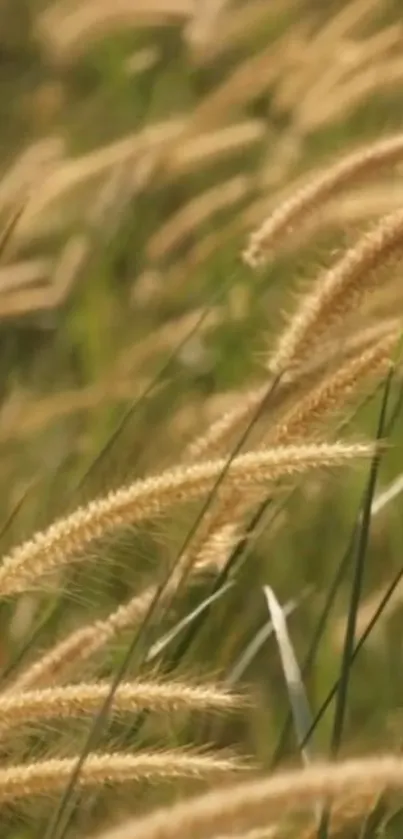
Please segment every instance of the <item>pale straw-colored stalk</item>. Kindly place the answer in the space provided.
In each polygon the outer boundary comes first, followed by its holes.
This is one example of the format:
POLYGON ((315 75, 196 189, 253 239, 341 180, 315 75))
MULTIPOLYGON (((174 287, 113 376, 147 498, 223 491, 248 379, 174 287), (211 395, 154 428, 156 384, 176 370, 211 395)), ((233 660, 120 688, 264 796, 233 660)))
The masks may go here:
POLYGON ((92 839, 190 839, 207 839, 227 833, 235 834, 261 826, 269 826, 275 819, 296 811, 307 811, 322 798, 335 800, 354 795, 365 811, 368 796, 384 789, 403 790, 403 758, 388 754, 358 759, 346 760, 339 763, 326 763, 312 764, 308 767, 279 773, 262 779, 249 781, 180 802, 170 807, 165 807, 141 818, 133 818, 114 828, 97 833, 92 839))

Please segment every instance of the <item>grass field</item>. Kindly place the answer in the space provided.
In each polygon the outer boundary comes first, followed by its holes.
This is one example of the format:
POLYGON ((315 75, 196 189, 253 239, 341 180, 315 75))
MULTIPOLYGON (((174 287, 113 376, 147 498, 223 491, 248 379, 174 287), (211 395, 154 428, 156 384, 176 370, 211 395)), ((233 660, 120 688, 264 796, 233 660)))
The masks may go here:
POLYGON ((0 529, 3 559, 0 568, 0 839, 268 839, 272 836, 398 838, 403 827, 402 678, 403 401, 402 375, 403 135, 403 18, 400 0, 105 0, 9 0, 0 6, 0 529))

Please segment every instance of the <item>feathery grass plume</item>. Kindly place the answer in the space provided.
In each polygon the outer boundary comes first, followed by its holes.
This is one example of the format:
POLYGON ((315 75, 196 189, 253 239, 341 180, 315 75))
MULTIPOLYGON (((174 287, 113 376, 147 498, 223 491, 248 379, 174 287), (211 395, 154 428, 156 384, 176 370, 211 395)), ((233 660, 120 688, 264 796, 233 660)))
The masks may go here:
MULTIPOLYGON (((126 603, 120 605, 103 620, 98 619, 75 630, 21 672, 7 690, 8 694, 52 683, 63 678, 80 664, 82 664, 113 640, 121 631, 140 622, 147 613, 158 592, 158 585, 152 584, 141 593, 134 596, 126 603)), ((227 493, 217 511, 213 511, 205 520, 200 534, 171 575, 161 594, 164 602, 174 596, 186 573, 193 569, 199 573, 209 567, 221 568, 225 562, 229 552, 236 545, 241 533, 241 517, 254 501, 254 496, 244 499, 237 486, 235 493, 227 493)), ((362 454, 371 454, 373 447, 364 445, 362 454)), ((329 450, 329 446, 314 446, 315 451, 329 450)))
POLYGON ((192 200, 188 201, 161 226, 149 240, 147 244, 147 254, 149 259, 157 262, 167 257, 169 253, 181 244, 183 240, 196 232, 198 227, 212 216, 237 204, 245 198, 250 188, 250 179, 243 175, 239 175, 227 181, 214 186, 196 196, 192 200))
MULTIPOLYGON (((357 834, 358 826, 357 822, 362 819, 365 814, 370 813, 377 800, 373 793, 364 793, 358 796, 353 792, 338 799, 330 814, 329 829, 329 837, 343 839, 348 836, 354 836, 358 835, 363 839, 367 835, 361 832, 357 834), (354 833, 350 832, 355 827, 354 833)), ((317 839, 318 835, 318 827, 317 822, 313 822, 306 829, 302 829, 298 835, 298 839, 317 839)))
POLYGON ((23 194, 27 194, 45 176, 63 160, 64 144, 61 138, 53 137, 47 137, 29 146, 18 158, 16 162, 10 167, 0 180, 0 207, 1 211, 18 201, 23 194))
POLYGON ((108 644, 122 631, 129 627, 139 624, 147 613, 157 593, 157 587, 152 585, 142 593, 134 596, 126 603, 121 604, 104 619, 97 619, 74 630, 21 672, 6 691, 7 695, 13 694, 18 691, 25 691, 42 685, 53 684, 64 679, 76 668, 85 662, 108 644))
MULTIPOLYGON (((79 627, 57 643, 37 660, 27 666, 12 682, 6 691, 7 696, 36 687, 63 681, 77 668, 113 641, 117 635, 126 629, 140 624, 145 617, 160 591, 158 584, 151 584, 141 593, 137 594, 108 614, 105 619, 98 619, 79 627)), ((170 576, 160 596, 160 603, 165 602, 175 595, 178 586, 182 580, 182 562, 170 576)))
POLYGON ((370 15, 372 15, 379 7, 379 0, 353 0, 348 5, 344 6, 334 14, 318 32, 313 41, 316 49, 326 56, 329 48, 334 42, 348 36, 351 36, 352 31, 370 15))
MULTIPOLYGON (((351 335, 342 335, 322 344, 320 351, 313 358, 297 369, 290 370, 286 380, 281 381, 271 396, 270 407, 276 409, 290 396, 295 397, 296 388, 300 386, 304 388, 331 364, 365 351, 383 338, 387 341, 392 338, 392 332, 399 330, 400 318, 390 318, 364 327, 359 331, 351 335)), ((263 385, 240 393, 232 398, 232 406, 220 416, 212 422, 207 431, 191 441, 185 451, 185 460, 190 461, 199 459, 206 455, 218 454, 222 448, 224 443, 228 444, 228 439, 239 431, 253 412, 264 398, 267 391, 267 385, 263 385)), ((265 441, 273 439, 266 434, 265 441)), ((377 366, 374 365, 374 374, 377 366)))
MULTIPOLYGON (((68 516, 59 520, 18 547, 4 558, 0 570, 0 592, 2 596, 11 595, 26 590, 40 577, 55 569, 83 558, 82 554, 91 543, 102 538, 114 530, 141 522, 148 518, 158 515, 171 506, 195 499, 210 490, 217 478, 227 466, 227 459, 217 459, 168 470, 156 476, 136 481, 132 484, 91 502, 68 516)), ((236 457, 229 466, 224 487, 235 486, 245 492, 260 484, 307 471, 314 468, 342 465, 357 458, 370 456, 373 451, 372 443, 351 443, 338 442, 330 444, 318 444, 283 447, 276 449, 251 452, 236 457)))
MULTIPOLYGON (((294 118, 300 132, 304 124, 304 115, 309 107, 313 107, 314 100, 322 102, 324 97, 331 96, 337 84, 351 78, 353 73, 369 64, 379 66, 378 62, 395 49, 400 49, 403 31, 400 22, 388 27, 361 41, 356 41, 353 48, 349 52, 347 47, 348 61, 342 60, 328 63, 327 67, 302 95, 298 91, 298 96, 288 97, 288 107, 295 107, 294 118)), ((280 101, 284 105, 284 96, 280 101)))
MULTIPOLYGON (((333 375, 321 382, 319 386, 294 406, 269 436, 265 435, 265 444, 274 445, 282 444, 303 439, 310 430, 311 424, 323 418, 327 413, 341 406, 364 376, 379 373, 387 370, 391 362, 391 354, 397 343, 400 333, 395 325, 377 344, 350 361, 333 375)), ((246 497, 235 488, 222 493, 218 508, 210 512, 204 519, 202 531, 190 552, 192 569, 215 568, 221 570, 229 556, 241 537, 242 520, 251 505, 261 500, 261 490, 257 489, 253 496, 246 497)), ((208 435, 195 442, 199 445, 207 443, 208 435)), ((242 403, 239 407, 241 413, 243 409, 242 403)), ((372 332, 370 336, 371 342, 373 338, 372 332)), ((254 392, 260 395, 260 391, 254 392)))
POLYGON ((214 31, 214 37, 208 45, 208 56, 210 60, 219 57, 228 50, 239 47, 243 41, 247 41, 256 30, 262 25, 266 25, 270 18, 275 18, 280 14, 297 11, 300 6, 299 0, 281 0, 281 2, 272 2, 270 6, 260 0, 250 0, 237 6, 231 5, 224 15, 222 26, 214 31))
POLYGON ((43 258, 20 260, 5 266, 0 269, 0 293, 2 294, 21 287, 42 282, 49 276, 52 268, 52 260, 43 258))
POLYGON ((391 363, 391 358, 397 345, 402 330, 392 329, 392 331, 368 349, 351 358, 331 375, 325 376, 316 387, 296 402, 265 436, 265 443, 271 446, 280 445, 303 439, 316 423, 322 422, 324 418, 338 410, 362 384, 364 379, 370 376, 378 376, 387 371, 391 363))
POLYGON ((192 15, 193 7, 191 0, 136 0, 135 6, 130 0, 117 0, 112 4, 107 0, 89 0, 76 4, 64 1, 55 3, 42 14, 37 25, 39 34, 52 55, 60 60, 70 59, 77 56, 94 39, 107 33, 130 26, 146 26, 172 22, 177 23, 185 21, 192 15))
POLYGON ((269 259, 273 247, 288 231, 293 229, 297 224, 340 190, 355 183, 359 179, 377 172, 380 167, 396 164, 403 159, 403 135, 400 133, 391 137, 360 148, 337 161, 283 202, 251 235, 243 256, 245 263, 254 268, 261 266, 269 259))
MULTIPOLYGON (((173 681, 166 683, 140 681, 138 682, 122 682, 114 693, 111 707, 112 713, 136 713, 144 709, 159 713, 167 713, 177 711, 230 711, 246 702, 228 690, 207 683, 200 685, 173 681)), ((82 683, 20 693, 15 691, 10 696, 0 695, 0 731, 6 733, 11 728, 24 724, 53 718, 64 719, 93 713, 98 710, 110 691, 110 684, 106 682, 82 683)))
POLYGON ((399 272, 397 277, 391 277, 391 281, 388 285, 372 295, 365 301, 360 309, 360 313, 364 319, 375 325, 386 322, 394 317, 396 313, 401 311, 403 307, 403 290, 401 286, 401 280, 399 272))
POLYGON ((199 5, 195 8, 193 17, 186 28, 186 36, 190 46, 195 52, 199 60, 204 55, 209 43, 214 40, 213 36, 217 28, 221 28, 225 19, 224 14, 226 6, 231 4, 226 0, 207 0, 206 4, 199 5))
POLYGON ((368 232, 363 235, 356 244, 347 251, 335 265, 320 275, 314 284, 313 289, 303 296, 299 307, 288 325, 281 334, 269 362, 269 368, 274 375, 282 374, 303 362, 311 350, 317 347, 319 341, 328 330, 356 308, 361 299, 377 284, 377 270, 385 264, 403 245, 403 211, 400 210, 385 217, 368 232))
MULTIPOLYGON (((129 134, 121 138, 78 157, 65 159, 48 171, 34 194, 32 193, 23 220, 20 226, 25 235, 31 235, 38 221, 55 201, 65 197, 66 193, 112 170, 120 164, 131 163, 134 167, 136 163, 144 153, 161 151, 164 145, 179 135, 184 123, 183 118, 178 117, 166 120, 146 126, 143 130, 129 134)), ((49 214, 46 218, 47 225, 49 221, 49 214)))
POLYGON ((172 149, 161 173, 161 179, 165 183, 167 179, 184 175, 195 170, 199 167, 216 161, 222 157, 226 158, 233 153, 237 154, 250 145, 264 140, 265 134, 265 125, 262 119, 251 119, 228 125, 208 131, 202 131, 198 134, 190 137, 183 143, 172 149))
MULTIPOLYGON (((354 357, 328 378, 324 377, 320 384, 299 401, 294 399, 294 405, 269 434, 264 434, 264 444, 272 446, 295 442, 302 439, 310 432, 312 424, 324 419, 325 415, 339 408, 348 398, 365 376, 377 374, 388 370, 392 362, 391 355, 396 347, 401 334, 400 323, 396 322, 377 343, 373 344, 374 333, 369 328, 370 348, 354 357)), ((218 508, 205 518, 202 536, 197 546, 198 550, 193 560, 194 567, 214 567, 221 569, 241 537, 241 521, 252 505, 263 501, 262 489, 257 488, 253 496, 245 497, 235 489, 229 488, 222 496, 218 508)), ((291 386, 295 389, 294 380, 290 379, 291 386)), ((374 334, 379 335, 377 324, 374 334)), ((351 344, 355 346, 357 335, 351 344)))
POLYGON ((293 397, 297 393, 296 388, 301 386, 302 393, 306 393, 308 387, 316 384, 321 376, 327 372, 332 375, 337 369, 372 349, 384 340, 392 340, 392 335, 398 335, 402 327, 402 319, 398 317, 390 317, 382 319, 364 319, 359 329, 356 317, 351 323, 347 320, 342 330, 321 343, 320 348, 303 366, 290 372, 287 380, 281 383, 271 402, 271 407, 277 408, 282 407, 287 396, 293 397))
POLYGON ((353 0, 343 6, 340 11, 333 16, 313 35, 309 31, 309 45, 306 40, 305 49, 309 48, 310 61, 299 62, 298 71, 291 74, 285 79, 286 87, 286 95, 282 94, 280 101, 283 107, 291 108, 303 94, 305 90, 309 90, 316 82, 321 70, 329 68, 329 55, 335 57, 339 55, 346 43, 346 38, 350 39, 352 30, 365 18, 379 6, 379 0, 353 0))
MULTIPOLYGON (((191 753, 188 749, 162 752, 140 753, 133 754, 120 752, 91 753, 83 764, 77 783, 80 788, 94 787, 107 784, 120 784, 130 782, 154 782, 172 779, 186 778, 198 780, 220 778, 249 768, 235 759, 221 757, 216 754, 205 754, 191 753)), ((41 795, 47 795, 63 789, 70 777, 78 759, 78 755, 70 758, 52 759, 0 768, 0 803, 12 802, 24 798, 41 795)))
POLYGON ((311 808, 319 798, 326 797, 336 800, 354 793, 357 803, 361 802, 364 812, 367 804, 367 797, 382 789, 399 790, 403 789, 403 758, 388 754, 341 761, 337 763, 324 763, 275 774, 270 777, 234 785, 222 790, 213 791, 155 811, 139 819, 133 818, 114 828, 97 833, 92 839, 189 839, 207 839, 227 833, 235 834, 246 830, 268 825, 280 816, 296 811, 305 811, 311 808))
POLYGON ((191 442, 185 451, 185 461, 194 461, 208 455, 211 456, 219 451, 222 441, 239 430, 262 401, 267 393, 267 383, 257 388, 246 392, 235 406, 226 412, 211 424, 208 430, 191 442))
MULTIPOLYGON (((401 334, 396 322, 374 346, 373 341, 379 327, 377 324, 375 336, 371 329, 369 336, 370 348, 348 361, 330 377, 325 377, 316 388, 296 403, 265 438, 265 444, 274 446, 297 441, 303 439, 310 430, 313 423, 323 420, 325 416, 341 406, 366 376, 379 374, 387 370, 391 362, 391 355, 401 334)), ((239 523, 251 504, 251 499, 246 499, 235 489, 228 491, 221 501, 218 511, 211 513, 204 522, 204 529, 194 561, 194 567, 215 566, 220 569, 239 539, 240 529, 239 523)), ((212 425, 213 431, 220 431, 227 425, 226 435, 232 418, 243 415, 246 406, 242 403, 212 425)), ((189 447, 188 453, 197 452, 210 442, 209 432, 189 447)), ((262 396, 261 389, 254 391, 252 401, 262 396)), ((214 435, 216 444, 219 435, 214 435)), ((354 346, 358 336, 354 336, 354 346)))
POLYGON ((183 581, 183 577, 190 568, 195 572, 203 571, 208 567, 220 567, 219 559, 223 565, 223 549, 233 547, 239 528, 232 524, 227 527, 229 532, 225 544, 221 533, 216 537, 202 539, 200 551, 192 550, 191 556, 187 553, 170 575, 161 593, 159 584, 151 584, 142 592, 133 596, 129 601, 121 604, 104 619, 98 619, 74 630, 21 672, 6 690, 7 695, 13 695, 17 692, 48 684, 63 681, 75 670, 113 641, 117 635, 126 629, 138 625, 144 619, 157 596, 161 605, 172 599, 183 581))
POLYGON ((400 209, 403 203, 403 190, 397 182, 391 187, 390 179, 385 179, 369 186, 364 186, 332 199, 321 208, 321 212, 306 219, 301 226, 296 228, 290 241, 287 240, 287 246, 294 250, 300 246, 304 247, 314 235, 321 234, 327 230, 361 230, 363 225, 371 223, 382 216, 400 209))
POLYGON ((315 108, 313 100, 307 103, 304 111, 301 107, 299 118, 299 124, 301 132, 307 132, 317 129, 330 121, 338 119, 364 100, 366 96, 373 94, 380 90, 396 85, 400 85, 403 77, 403 63, 401 55, 394 57, 388 57, 382 61, 375 62, 355 75, 345 80, 333 89, 329 95, 322 98, 316 98, 316 104, 320 103, 319 107, 315 108))
MULTIPOLYGON (((262 51, 238 63, 230 74, 201 100, 196 106, 190 117, 188 130, 190 134, 196 133, 200 130, 205 130, 206 125, 216 125, 222 123, 232 110, 238 111, 243 106, 260 97, 281 75, 287 65, 289 58, 290 31, 284 37, 277 39, 269 48, 265 47, 262 51)), ((293 32, 298 38, 298 32, 301 27, 299 23, 293 26, 293 32)))

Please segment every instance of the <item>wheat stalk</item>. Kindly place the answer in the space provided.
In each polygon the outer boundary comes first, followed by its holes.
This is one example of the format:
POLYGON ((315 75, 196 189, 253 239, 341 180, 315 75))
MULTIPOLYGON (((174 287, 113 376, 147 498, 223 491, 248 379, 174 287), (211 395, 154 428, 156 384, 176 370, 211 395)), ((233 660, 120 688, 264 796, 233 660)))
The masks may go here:
POLYGON ((317 764, 301 769, 279 773, 267 778, 237 784, 226 789, 207 793, 156 811, 139 819, 134 818, 115 828, 97 833, 95 839, 189 839, 209 839, 227 833, 233 834, 261 826, 266 826, 277 817, 296 810, 307 811, 322 798, 335 799, 354 793, 365 811, 368 796, 383 789, 398 790, 403 789, 403 759, 392 755, 386 755, 344 761, 337 764, 327 763, 317 764))
POLYGON ((39 577, 80 557, 89 544, 100 539, 115 529, 138 523, 163 511, 174 504, 189 501, 198 497, 211 489, 217 479, 228 466, 225 487, 235 485, 239 490, 246 491, 255 485, 300 473, 313 468, 342 465, 354 458, 371 455, 373 448, 372 444, 338 442, 331 444, 292 446, 246 453, 235 458, 230 464, 224 459, 193 464, 187 467, 180 467, 134 483, 80 508, 70 515, 57 521, 44 531, 40 532, 6 556, 0 569, 0 593, 4 596, 24 591, 39 577))
MULTIPOLYGON (((193 754, 189 752, 177 750, 158 753, 94 753, 89 755, 82 766, 76 783, 78 787, 85 788, 103 785, 185 778, 200 780, 204 778, 218 778, 246 768, 234 759, 205 754, 193 754)), ((78 756, 70 758, 52 759, 17 765, 5 768, 0 767, 0 804, 38 795, 48 795, 63 788, 77 765, 78 756)))
POLYGON ((384 140, 364 146, 339 160, 293 194, 280 205, 251 235, 243 256, 245 262, 253 268, 263 265, 269 257, 273 247, 283 235, 293 228, 307 215, 317 208, 343 188, 351 185, 361 178, 378 171, 379 167, 395 164, 403 159, 403 135, 400 133, 384 140))

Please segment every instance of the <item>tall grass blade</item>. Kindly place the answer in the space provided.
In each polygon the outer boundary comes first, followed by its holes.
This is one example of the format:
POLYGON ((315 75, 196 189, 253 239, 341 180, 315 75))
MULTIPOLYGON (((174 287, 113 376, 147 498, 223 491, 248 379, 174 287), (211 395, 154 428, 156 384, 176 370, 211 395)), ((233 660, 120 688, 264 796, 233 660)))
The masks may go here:
MULTIPOLYGON (((371 522, 371 516, 374 497, 382 455, 378 448, 372 461, 362 513, 362 521, 358 535, 356 557, 345 636, 336 701, 336 705, 330 747, 332 756, 336 755, 341 743, 347 706, 347 701, 355 642, 357 618, 365 569, 371 522)), ((388 404, 394 372, 392 367, 386 379, 375 439, 378 443, 382 439, 385 429, 388 404)), ((327 839, 330 820, 330 810, 327 806, 323 812, 318 833, 319 839, 327 839)))
MULTIPOLYGON (((257 632, 232 667, 226 679, 226 684, 232 686, 239 682, 252 662, 274 631, 273 622, 269 619, 257 632)), ((294 613, 301 603, 310 593, 312 589, 308 589, 302 593, 299 598, 288 601, 283 608, 284 616, 287 617, 294 613)))
POLYGON ((180 634, 184 630, 201 614, 214 603, 221 599, 234 585, 233 581, 229 581, 216 592, 206 597, 190 612, 183 618, 168 632, 152 645, 146 656, 146 663, 153 661, 164 652, 164 651, 180 634))
POLYGON ((313 718, 298 662, 289 634, 285 615, 271 587, 266 585, 263 589, 266 599, 280 653, 281 661, 294 722, 296 736, 304 764, 310 764, 310 754, 307 745, 303 745, 307 731, 311 728, 313 718))

